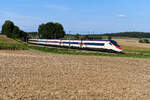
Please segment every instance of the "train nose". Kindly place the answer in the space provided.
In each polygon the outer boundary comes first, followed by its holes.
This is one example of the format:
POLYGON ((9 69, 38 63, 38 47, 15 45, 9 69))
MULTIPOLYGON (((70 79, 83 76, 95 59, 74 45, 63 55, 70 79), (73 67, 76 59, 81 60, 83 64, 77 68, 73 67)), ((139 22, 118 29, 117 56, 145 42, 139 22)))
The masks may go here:
POLYGON ((118 47, 118 49, 123 50, 121 47, 118 47))

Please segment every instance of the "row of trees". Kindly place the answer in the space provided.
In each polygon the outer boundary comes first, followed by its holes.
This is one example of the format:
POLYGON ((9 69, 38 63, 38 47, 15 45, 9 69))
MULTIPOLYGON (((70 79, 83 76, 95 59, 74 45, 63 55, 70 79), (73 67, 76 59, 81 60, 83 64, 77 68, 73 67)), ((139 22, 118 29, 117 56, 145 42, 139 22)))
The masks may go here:
POLYGON ((125 37, 138 38, 150 38, 150 33, 148 32, 121 32, 119 33, 113 33, 103 34, 105 36, 120 37, 125 37))
POLYGON ((18 38, 22 39, 26 37, 27 37, 27 33, 19 29, 19 27, 15 25, 14 24, 12 21, 7 20, 7 22, 6 20, 2 27, 2 32, 1 30, 2 34, 3 34, 10 38, 14 38, 14 39, 18 38))
MULTIPOLYGON (((39 38, 46 39, 57 39, 64 38, 64 37, 66 34, 62 25, 59 23, 47 22, 49 23, 39 25, 38 32, 33 32, 27 33, 23 31, 11 21, 8 20, 3 24, 1 33, 7 36, 8 37, 17 39, 16 38, 24 39, 27 38, 29 34, 33 36, 36 36, 36 39, 38 34, 39 38)), ((150 33, 138 32, 122 32, 120 33, 103 34, 98 34, 82 35, 76 34, 78 35, 72 35, 68 37, 71 38, 69 37, 73 38, 72 37, 76 39, 91 39, 89 40, 96 39, 102 39, 103 36, 109 37, 106 39, 111 40, 111 37, 126 37, 143 38, 150 38, 150 33)))
POLYGON ((86 35, 75 34, 77 35, 67 34, 65 37, 65 39, 78 39, 91 40, 102 40, 103 39, 112 40, 112 36, 108 36, 98 35, 94 35, 90 34, 86 35))
POLYGON ((38 34, 39 36, 39 38, 48 39, 56 39, 63 38, 65 36, 65 32, 63 27, 62 25, 58 23, 48 22, 49 23, 39 25, 38 32, 39 33, 35 32, 31 32, 29 34, 19 29, 19 27, 15 25, 14 24, 12 21, 7 20, 7 22, 6 20, 4 24, 3 24, 1 33, 7 36, 7 37, 16 39, 17 38, 24 39, 22 38, 27 38, 27 36, 31 33, 32 35, 34 34, 38 34))

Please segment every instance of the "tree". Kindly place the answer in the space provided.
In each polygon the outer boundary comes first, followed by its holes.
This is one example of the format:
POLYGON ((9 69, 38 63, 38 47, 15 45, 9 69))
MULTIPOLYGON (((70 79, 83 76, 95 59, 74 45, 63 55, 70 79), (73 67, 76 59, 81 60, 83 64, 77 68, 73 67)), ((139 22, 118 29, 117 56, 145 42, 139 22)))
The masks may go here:
POLYGON ((104 38, 101 36, 98 38, 101 40, 104 38))
POLYGON ((108 36, 121 37, 126 37, 139 38, 150 38, 150 33, 148 32, 121 32, 119 33, 113 33, 103 34, 103 36, 108 36))
POLYGON ((7 35, 7 37, 12 37, 12 33, 14 28, 14 23, 8 20, 6 21, 5 22, 2 26, 2 34, 7 35))
POLYGON ((144 43, 142 39, 141 40, 140 38, 139 43, 144 43))
POLYGON ((45 24, 41 24, 41 26, 40 24, 38 30, 39 38, 41 38, 45 37, 44 34, 45 33, 44 30, 45 24))
POLYGON ((65 32, 63 26, 61 24, 57 23, 47 22, 49 23, 39 25, 38 32, 40 38, 51 39, 56 39, 63 38, 65 36, 65 32))
POLYGON ((61 24, 57 23, 55 23, 56 32, 54 34, 55 38, 63 38, 65 36, 65 32, 63 26, 61 24))
POLYGON ((150 43, 148 39, 141 39, 140 38, 139 43, 150 43))
POLYGON ((112 36, 108 36, 108 40, 112 40, 112 36))
POLYGON ((147 39, 142 40, 145 42, 143 43, 149 43, 149 40, 147 39))
POLYGON ((75 39, 80 39, 80 34, 77 33, 75 36, 75 39))
POLYGON ((12 38, 19 38, 20 37, 20 33, 19 35, 20 31, 20 30, 18 26, 14 26, 12 33, 12 38))
POLYGON ((23 31, 19 29, 19 27, 14 25, 14 23, 8 20, 6 21, 5 22, 2 26, 2 34, 3 34, 10 38, 16 38, 14 39, 18 38, 22 39, 26 37, 27 37, 27 33, 26 33, 23 31))
POLYGON ((85 39, 90 39, 88 35, 86 35, 82 38, 85 39))
POLYGON ((19 34, 19 38, 22 39, 26 37, 27 37, 27 33, 21 30, 20 30, 19 34))

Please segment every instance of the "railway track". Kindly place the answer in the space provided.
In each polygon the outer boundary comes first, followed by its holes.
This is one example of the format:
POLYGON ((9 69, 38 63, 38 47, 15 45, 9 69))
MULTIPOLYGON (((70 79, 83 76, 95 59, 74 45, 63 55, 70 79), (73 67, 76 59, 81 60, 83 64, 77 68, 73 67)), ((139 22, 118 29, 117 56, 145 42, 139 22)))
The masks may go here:
POLYGON ((64 47, 60 46, 48 45, 39 44, 35 44, 29 43, 27 44, 32 44, 33 46, 46 47, 50 48, 61 49, 59 50, 64 49, 71 51, 75 51, 84 52, 91 52, 96 53, 94 52, 99 53, 97 52, 102 53, 107 53, 105 54, 109 53, 110 55, 110 53, 115 54, 126 54, 123 52, 117 52, 112 50, 102 49, 96 49, 90 48, 92 49, 86 48, 82 48, 72 47, 62 46, 64 47))

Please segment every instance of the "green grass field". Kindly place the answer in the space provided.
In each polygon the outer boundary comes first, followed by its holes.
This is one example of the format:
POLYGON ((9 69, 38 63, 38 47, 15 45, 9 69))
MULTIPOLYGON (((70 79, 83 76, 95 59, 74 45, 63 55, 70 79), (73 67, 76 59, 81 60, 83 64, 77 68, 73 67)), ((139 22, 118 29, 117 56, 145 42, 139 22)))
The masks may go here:
POLYGON ((20 40, 20 42, 6 37, 7 36, 1 35, 0 36, 0 50, 26 50, 27 48, 23 43, 22 44, 20 40))
POLYGON ((114 54, 108 53, 96 52, 92 52, 80 50, 72 49, 60 48, 56 48, 42 47, 31 45, 26 45, 22 42, 18 40, 17 41, 6 37, 7 36, 1 35, 0 36, 0 50, 37 50, 39 51, 53 53, 60 54, 77 55, 94 56, 103 56, 120 57, 125 57, 142 58, 150 58, 150 48, 141 47, 131 46, 125 45, 121 45, 121 47, 123 48, 123 52, 126 54, 114 54))
POLYGON ((123 45, 122 48, 123 48, 123 52, 127 54, 132 54, 145 55, 149 55, 150 57, 150 48, 138 47, 133 46, 129 46, 123 45))
POLYGON ((130 52, 123 54, 119 54, 109 53, 95 52, 84 52, 81 50, 76 50, 61 48, 54 48, 44 47, 34 46, 30 46, 30 49, 34 50, 38 50, 39 51, 52 53, 59 54, 75 55, 79 55, 90 56, 102 56, 117 57, 123 57, 138 58, 150 58, 150 57, 149 53, 148 56, 146 53, 145 55, 145 51, 143 52, 144 54, 130 52))

